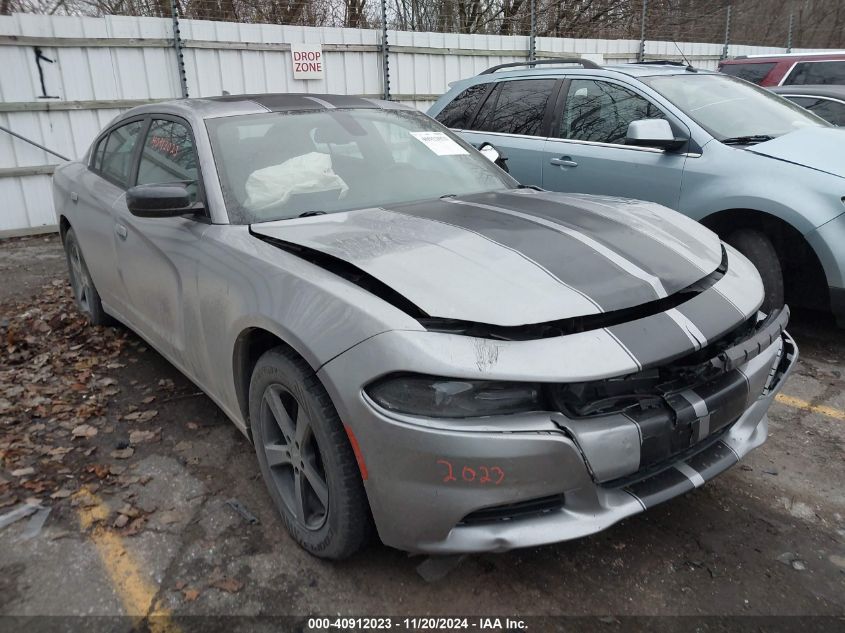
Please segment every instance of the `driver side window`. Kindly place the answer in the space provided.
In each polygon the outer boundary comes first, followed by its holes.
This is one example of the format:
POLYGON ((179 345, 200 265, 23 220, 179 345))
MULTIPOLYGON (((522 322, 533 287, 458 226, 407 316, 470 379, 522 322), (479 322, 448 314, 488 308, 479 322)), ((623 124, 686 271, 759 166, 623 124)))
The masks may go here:
POLYGON ((573 79, 571 82, 563 112, 560 121, 560 138, 615 144, 624 144, 627 135, 628 125, 633 121, 641 119, 664 118, 663 113, 649 101, 634 92, 620 86, 602 81, 573 79))
POLYGON ((193 203, 196 199, 198 183, 197 157, 191 133, 185 125, 171 120, 153 119, 143 146, 138 173, 137 184, 159 184, 184 183, 193 203))

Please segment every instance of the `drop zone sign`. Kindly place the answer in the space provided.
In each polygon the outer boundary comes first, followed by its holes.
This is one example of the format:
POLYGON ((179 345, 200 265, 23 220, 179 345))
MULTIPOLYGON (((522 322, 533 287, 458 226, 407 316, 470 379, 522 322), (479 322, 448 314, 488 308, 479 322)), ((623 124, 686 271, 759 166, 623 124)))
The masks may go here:
POLYGON ((317 44, 297 44, 291 43, 291 49, 294 79, 320 79, 324 78, 324 63, 321 45, 317 44))

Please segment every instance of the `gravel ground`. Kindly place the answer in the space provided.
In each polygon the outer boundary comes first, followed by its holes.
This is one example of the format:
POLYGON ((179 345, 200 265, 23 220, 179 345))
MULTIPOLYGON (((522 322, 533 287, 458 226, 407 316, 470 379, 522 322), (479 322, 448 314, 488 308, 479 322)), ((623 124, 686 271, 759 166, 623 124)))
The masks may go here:
POLYGON ((374 543, 349 561, 329 564, 306 555, 286 534, 263 487, 252 447, 209 399, 158 354, 125 328, 84 329, 69 307, 64 258, 57 237, 41 237, 0 242, 0 327, 6 356, 0 363, 0 515, 30 499, 52 509, 40 531, 28 517, 0 530, 0 613, 7 616, 152 614, 252 616, 282 614, 431 615, 594 615, 599 630, 615 630, 616 616, 650 615, 723 616, 845 615, 845 397, 842 372, 845 361, 845 335, 822 314, 798 314, 791 328, 803 355, 783 393, 815 408, 776 403, 771 410, 771 438, 737 467, 690 494, 625 521, 596 536, 553 546, 463 558, 440 580, 426 583, 416 570, 422 560, 374 543), (225 503, 236 498, 258 521, 250 523, 225 503))

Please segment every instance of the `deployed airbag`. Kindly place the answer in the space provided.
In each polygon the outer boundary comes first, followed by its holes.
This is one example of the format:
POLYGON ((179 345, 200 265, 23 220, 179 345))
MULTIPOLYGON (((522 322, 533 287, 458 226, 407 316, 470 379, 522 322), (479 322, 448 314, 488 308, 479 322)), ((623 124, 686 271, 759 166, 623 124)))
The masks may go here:
POLYGON ((254 211, 257 211, 288 202, 292 195, 336 191, 339 198, 344 196, 348 189, 346 182, 332 170, 331 155, 318 152, 312 152, 286 160, 281 164, 269 166, 255 171, 248 177, 245 186, 247 197, 245 206, 254 211))

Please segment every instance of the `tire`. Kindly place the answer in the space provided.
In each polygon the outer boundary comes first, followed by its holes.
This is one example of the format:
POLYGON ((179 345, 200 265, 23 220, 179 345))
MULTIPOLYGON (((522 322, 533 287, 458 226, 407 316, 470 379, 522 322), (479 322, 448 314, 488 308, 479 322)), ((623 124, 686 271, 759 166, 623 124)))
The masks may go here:
POLYGON ((784 305, 784 282, 781 264, 771 240, 762 232, 752 229, 739 229, 730 234, 726 241, 733 246, 754 264, 761 276, 764 288, 764 300, 760 309, 768 315, 772 310, 780 308, 784 305))
POLYGON ((63 242, 67 260, 71 287, 78 310, 86 317, 90 324, 97 326, 104 325, 109 325, 112 321, 103 308, 101 299, 89 272, 78 241, 74 229, 69 228, 65 234, 63 242))
POLYGON ((366 496, 356 459, 338 415, 326 391, 309 365, 291 350, 280 346, 265 353, 260 357, 251 376, 249 396, 250 425, 260 468, 269 492, 290 534, 296 542, 312 555, 328 559, 344 559, 357 551, 370 539, 371 523, 366 496))

